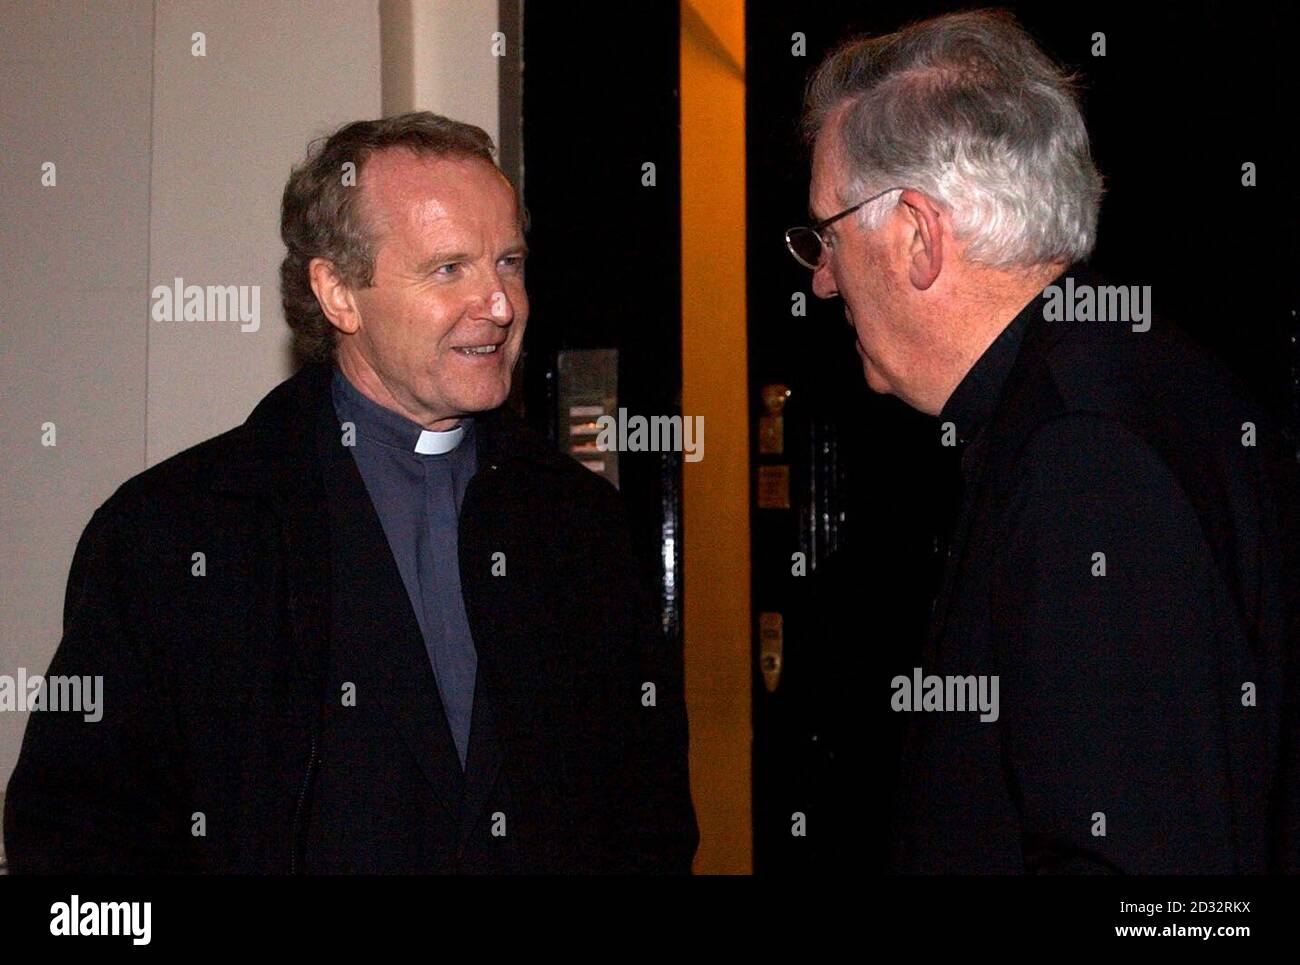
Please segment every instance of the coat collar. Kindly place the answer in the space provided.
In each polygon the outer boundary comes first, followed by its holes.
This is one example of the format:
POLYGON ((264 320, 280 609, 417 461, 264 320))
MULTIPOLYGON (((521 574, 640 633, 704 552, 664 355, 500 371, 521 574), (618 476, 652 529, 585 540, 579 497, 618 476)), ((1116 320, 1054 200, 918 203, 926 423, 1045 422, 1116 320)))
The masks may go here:
POLYGON ((339 415, 354 422, 358 438, 384 449, 393 450, 405 454, 446 456, 463 446, 474 447, 472 417, 461 418, 456 426, 450 429, 437 431, 427 429, 405 415, 387 408, 372 400, 353 385, 348 376, 336 364, 331 373, 332 401, 339 415))
MULTIPOLYGON (((998 343, 973 368, 944 409, 942 418, 955 420, 961 440, 969 444, 962 456, 962 471, 970 490, 963 495, 952 544, 958 554, 965 554, 974 518, 983 513, 989 490, 985 470, 990 452, 1017 451, 1016 439, 1027 438, 1035 426, 1061 405, 1047 360, 1053 346, 1072 332, 1067 326, 1044 320, 1045 300, 1041 291, 1020 311, 1001 336, 1011 336, 998 347, 998 343)), ((945 567, 928 634, 928 645, 934 645, 943 635, 957 588, 956 581, 964 559, 954 559, 945 567)), ((1096 282, 1096 276, 1086 266, 1075 264, 1048 285, 1062 284, 1068 276, 1079 282, 1096 282)), ((1005 485, 1007 480, 995 480, 997 486, 1005 485)))
POLYGON ((991 421, 1005 396, 1012 374, 1022 353, 1030 357, 1042 354, 1053 337, 1059 337, 1064 330, 1060 325, 1051 326, 1044 321, 1045 302, 1044 293, 1049 287, 1063 285, 1068 277, 1074 279, 1076 284, 1095 283, 1095 277, 1085 265, 1076 264, 1065 269, 1029 300, 993 341, 962 379, 945 404, 939 416, 940 422, 950 422, 955 425, 959 441, 968 443, 991 421))
MULTIPOLYGON (((212 466, 209 475, 215 491, 232 494, 268 495, 289 500, 301 499, 305 492, 322 490, 318 444, 319 432, 338 433, 338 420, 331 401, 331 363, 309 363, 263 398, 243 425, 233 431, 242 443, 234 448, 241 456, 212 466)), ((546 446, 512 413, 502 407, 475 417, 479 469, 515 468, 559 472, 568 470, 568 457, 546 446)))
POLYGON ((1004 385, 1019 352, 1026 328, 1036 309, 1040 295, 1035 295, 992 342, 963 378, 945 404, 939 416, 940 422, 954 424, 959 442, 968 442, 989 419, 997 407, 1004 385))

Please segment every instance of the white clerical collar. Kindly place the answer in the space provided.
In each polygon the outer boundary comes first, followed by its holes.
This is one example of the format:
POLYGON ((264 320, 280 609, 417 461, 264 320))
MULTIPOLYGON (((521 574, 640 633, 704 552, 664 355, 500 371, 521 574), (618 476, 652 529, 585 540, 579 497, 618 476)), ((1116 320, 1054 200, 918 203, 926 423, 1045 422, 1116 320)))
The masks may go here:
POLYGON ((433 455, 444 454, 453 450, 459 445, 465 433, 465 428, 463 423, 452 429, 440 431, 428 430, 422 430, 413 450, 418 454, 433 455))

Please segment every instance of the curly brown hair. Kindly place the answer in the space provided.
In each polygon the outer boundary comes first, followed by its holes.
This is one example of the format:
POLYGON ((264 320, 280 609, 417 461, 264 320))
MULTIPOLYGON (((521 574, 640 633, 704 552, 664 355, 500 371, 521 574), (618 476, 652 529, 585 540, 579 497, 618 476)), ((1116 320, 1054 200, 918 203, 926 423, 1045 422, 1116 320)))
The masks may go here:
POLYGON ((308 360, 330 360, 336 347, 336 331, 322 311, 311 285, 308 268, 313 257, 329 260, 345 283, 356 288, 368 287, 373 281, 374 257, 373 240, 356 190, 366 163, 374 152, 402 147, 422 155, 455 158, 479 158, 495 166, 493 141, 482 128, 423 111, 346 124, 331 134, 312 141, 304 161, 293 168, 282 197, 280 233, 287 250, 280 267, 281 298, 285 319, 294 334, 295 351, 308 360), (350 162, 355 167, 349 172, 343 167, 350 162))

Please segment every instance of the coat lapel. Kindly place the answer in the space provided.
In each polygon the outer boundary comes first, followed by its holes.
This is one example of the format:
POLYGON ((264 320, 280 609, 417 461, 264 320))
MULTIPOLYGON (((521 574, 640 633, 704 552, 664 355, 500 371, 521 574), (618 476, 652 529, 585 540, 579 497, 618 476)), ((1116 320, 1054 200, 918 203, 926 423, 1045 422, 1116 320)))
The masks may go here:
POLYGON ((469 836, 478 822, 496 782, 501 764, 501 752, 497 734, 492 702, 488 693, 488 675, 480 662, 476 677, 471 728, 468 748, 460 835, 462 842, 469 836))
POLYGON ((569 684, 546 655, 553 614, 507 589, 502 581, 490 575, 493 552, 503 551, 509 560, 522 561, 532 547, 551 537, 530 514, 516 515, 519 506, 533 505, 555 491, 553 480, 562 479, 568 457, 540 442, 509 413, 501 409, 476 419, 479 470, 466 492, 460 523, 459 546, 462 589, 478 656, 474 716, 471 732, 461 835, 466 836, 479 824, 486 806, 500 799, 491 794, 498 781, 507 780, 514 813, 509 818, 516 842, 526 841, 566 808, 553 775, 566 769, 565 748, 547 736, 539 693, 562 704, 569 684))
MULTIPOLYGON (((534 780, 535 756, 548 750, 536 745, 535 708, 506 698, 493 685, 494 673, 516 674, 530 671, 517 664, 523 654, 497 653, 490 624, 475 607, 473 576, 464 572, 465 544, 478 530, 461 519, 462 582, 480 660, 466 769, 462 772, 417 622, 381 524, 350 452, 344 446, 329 395, 331 365, 311 362, 266 397, 238 432, 246 436, 245 460, 212 467, 214 487, 223 492, 264 495, 277 514, 294 645, 303 672, 321 701, 338 700, 343 679, 356 683, 358 700, 374 700, 384 711, 443 806, 459 820, 463 839, 477 824, 501 775, 509 769, 525 792, 546 796, 547 786, 534 780), (346 656, 345 677, 329 680, 331 640, 334 652, 346 656)), ((514 468, 524 473, 553 472, 564 457, 544 446, 505 412, 492 412, 480 418, 479 474, 514 468)))
MULTIPOLYGON (((466 766, 466 782, 461 821, 461 841, 465 841, 480 821, 503 767, 502 727, 510 721, 503 721, 500 716, 506 709, 493 695, 493 672, 501 655, 494 650, 494 636, 480 619, 481 603, 475 595, 477 568, 487 564, 473 549, 478 529, 472 516, 468 521, 462 512, 460 539, 461 582, 478 657, 473 714, 466 766)), ((505 412, 497 412, 478 418, 476 425, 478 474, 471 486, 479 488, 515 461, 545 459, 545 454, 536 452, 530 437, 518 431, 505 412)), ((466 504, 472 505, 467 493, 466 504)))
POLYGON ((335 653, 345 654, 347 671, 356 682, 358 701, 372 699, 381 705, 446 809, 454 816, 459 816, 464 777, 420 630, 380 521, 350 452, 342 445, 336 422, 331 424, 331 431, 320 442, 326 482, 334 559, 332 624, 336 638, 335 653))
POLYGON ((231 431, 241 437, 241 459, 220 462, 208 467, 214 492, 257 501, 272 512, 277 523, 272 531, 277 545, 268 548, 277 563, 276 579, 284 580, 292 644, 296 660, 313 697, 320 698, 328 664, 330 544, 322 476, 316 454, 317 414, 311 402, 318 395, 324 373, 320 367, 308 366, 266 395, 243 425, 231 431))
MULTIPOLYGON (((1038 296, 1036 312, 1029 320, 1017 357, 1000 391, 1000 401, 993 415, 962 455, 962 502, 952 544, 959 556, 946 563, 927 641, 927 659, 934 656, 934 648, 943 635, 955 596, 960 591, 957 581, 964 567, 963 555, 968 551, 973 528, 989 519, 990 506, 1004 504, 1007 497, 1008 467, 1003 464, 1008 454, 1014 455, 1018 450, 1017 440, 1024 440, 1059 400, 1044 361, 1051 347, 1064 330, 1043 318, 1044 300, 1038 296)), ((1067 274, 1090 281, 1093 277, 1075 268, 1056 282, 1062 285, 1067 274)))

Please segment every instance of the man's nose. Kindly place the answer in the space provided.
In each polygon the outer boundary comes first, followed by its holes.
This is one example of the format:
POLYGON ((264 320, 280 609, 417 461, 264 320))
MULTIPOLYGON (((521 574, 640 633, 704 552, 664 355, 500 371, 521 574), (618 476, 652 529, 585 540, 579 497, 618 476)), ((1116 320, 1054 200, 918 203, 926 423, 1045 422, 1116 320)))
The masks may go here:
POLYGON ((478 314, 503 327, 508 325, 514 320, 515 308, 506 290, 505 286, 494 273, 481 294, 478 314))
POLYGON ((813 291, 816 296, 823 299, 835 296, 838 292, 833 275, 828 266, 828 262, 824 261, 813 273, 812 285, 813 291))

